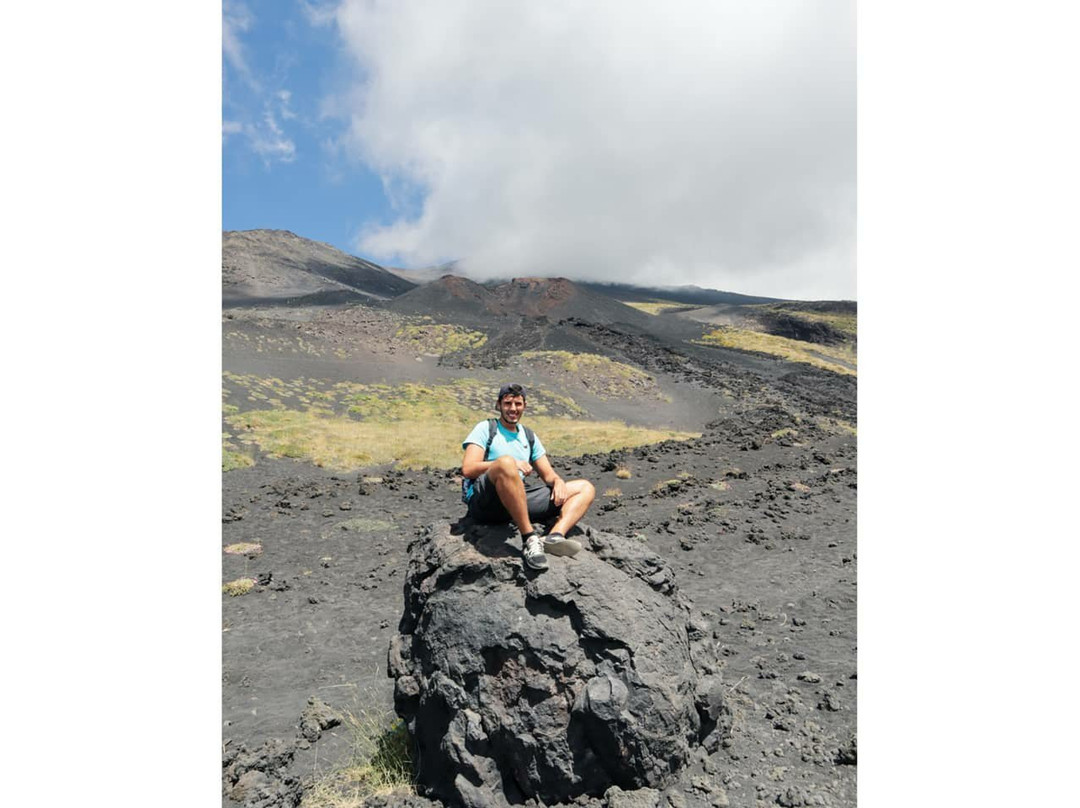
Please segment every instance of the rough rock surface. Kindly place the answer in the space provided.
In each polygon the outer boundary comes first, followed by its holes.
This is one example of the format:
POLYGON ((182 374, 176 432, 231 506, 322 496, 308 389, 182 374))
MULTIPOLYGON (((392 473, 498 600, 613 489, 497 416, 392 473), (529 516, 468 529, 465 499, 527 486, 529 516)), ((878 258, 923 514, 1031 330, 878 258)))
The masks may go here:
POLYGON ((274 808, 298 805, 302 794, 300 779, 288 773, 287 768, 293 757, 294 749, 277 738, 263 744, 260 748, 250 751, 243 745, 223 755, 223 777, 224 795, 234 802, 242 804, 247 808, 274 808))
POLYGON ((688 761, 695 745, 717 748, 727 725, 715 648, 686 599, 678 591, 671 568, 642 542, 589 529, 576 536, 586 548, 574 558, 549 557, 550 569, 539 573, 523 566, 518 533, 509 527, 480 527, 464 521, 435 523, 413 544, 405 587, 405 610, 390 649, 388 671, 395 680, 395 707, 418 743, 419 780, 431 795, 468 806, 517 804, 533 798, 549 804, 569 801, 581 795, 600 796, 613 786, 626 790, 664 786, 688 761))

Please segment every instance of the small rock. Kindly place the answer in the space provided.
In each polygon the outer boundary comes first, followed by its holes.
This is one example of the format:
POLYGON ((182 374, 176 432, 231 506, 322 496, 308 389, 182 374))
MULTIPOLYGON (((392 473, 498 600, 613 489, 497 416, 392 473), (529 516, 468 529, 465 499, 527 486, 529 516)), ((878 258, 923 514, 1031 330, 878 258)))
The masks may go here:
POLYGON ((672 790, 665 793, 666 800, 670 808, 685 808, 686 804, 686 800, 684 796, 677 791, 672 790))
POLYGON ((818 709, 835 712, 842 710, 842 702, 830 692, 826 692, 821 702, 817 705, 818 709))
POLYGON ((651 788, 643 788, 631 791, 625 791, 617 786, 611 786, 605 793, 604 797, 607 808, 656 808, 659 804, 660 792, 651 788))
POLYGON ((341 724, 341 718, 335 711, 316 697, 312 696, 308 700, 308 704, 301 716, 300 725, 300 731, 303 738, 310 742, 314 742, 318 740, 324 730, 341 724))
POLYGON ((700 791, 706 794, 711 794, 716 792, 719 788, 707 778, 700 776, 695 776, 691 778, 691 785, 693 789, 700 791))
POLYGON ((797 675, 797 679, 812 684, 820 683, 822 680, 819 674, 809 671, 805 671, 797 675))

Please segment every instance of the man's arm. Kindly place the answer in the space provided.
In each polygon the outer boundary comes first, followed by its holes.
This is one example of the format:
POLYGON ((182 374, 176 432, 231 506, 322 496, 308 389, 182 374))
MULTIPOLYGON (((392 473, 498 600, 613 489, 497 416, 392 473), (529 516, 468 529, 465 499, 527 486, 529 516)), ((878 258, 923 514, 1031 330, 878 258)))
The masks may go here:
POLYGON ((462 475, 466 478, 471 479, 475 479, 482 475, 493 463, 484 461, 484 447, 471 443, 466 446, 462 466, 462 475))
MULTIPOLYGON (((494 461, 484 461, 485 450, 481 445, 469 443, 466 448, 462 465, 462 475, 469 479, 475 479, 481 476, 493 465, 494 461)), ((523 461, 515 460, 519 470, 527 476, 533 471, 533 466, 523 461)))
POLYGON ((549 486, 552 490, 552 498, 556 507, 561 506, 567 497, 567 492, 565 488, 565 482, 554 470, 546 454, 543 454, 532 463, 538 474, 545 484, 549 486))

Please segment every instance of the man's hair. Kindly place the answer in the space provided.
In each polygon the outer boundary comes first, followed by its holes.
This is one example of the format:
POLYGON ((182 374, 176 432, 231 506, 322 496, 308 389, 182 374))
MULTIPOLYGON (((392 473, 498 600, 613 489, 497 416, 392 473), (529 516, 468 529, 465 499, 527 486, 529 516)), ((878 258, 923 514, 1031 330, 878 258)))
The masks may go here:
POLYGON ((524 399, 526 399, 526 390, 522 385, 515 383, 503 384, 498 393, 497 404, 501 403, 502 399, 508 395, 515 396, 520 396, 524 399))

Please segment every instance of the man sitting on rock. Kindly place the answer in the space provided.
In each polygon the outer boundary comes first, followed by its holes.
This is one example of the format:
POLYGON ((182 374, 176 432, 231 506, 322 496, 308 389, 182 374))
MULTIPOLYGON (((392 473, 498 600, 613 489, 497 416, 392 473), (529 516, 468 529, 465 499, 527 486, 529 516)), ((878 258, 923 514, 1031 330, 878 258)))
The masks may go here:
POLYGON ((560 556, 571 556, 580 551, 582 544, 564 535, 580 520, 595 497, 594 485, 584 479, 564 481, 552 468, 542 443, 529 428, 519 424, 526 407, 526 391, 520 384, 507 384, 500 387, 496 405, 501 417, 479 422, 463 442, 463 499, 468 505, 468 516, 478 523, 488 524, 514 522, 522 536, 524 560, 531 568, 541 570, 549 566, 545 553, 560 556), (543 540, 533 523, 555 520, 543 540), (525 482, 534 472, 540 478, 525 482))

